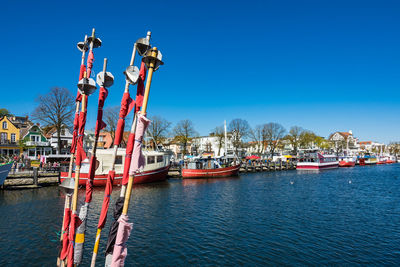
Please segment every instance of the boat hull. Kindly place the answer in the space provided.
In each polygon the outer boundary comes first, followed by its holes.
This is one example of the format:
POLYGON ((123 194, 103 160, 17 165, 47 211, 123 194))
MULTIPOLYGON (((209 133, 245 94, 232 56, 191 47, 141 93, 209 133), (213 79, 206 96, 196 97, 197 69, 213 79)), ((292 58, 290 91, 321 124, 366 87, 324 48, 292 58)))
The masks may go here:
POLYGON ((340 161, 339 163, 339 167, 353 167, 355 166, 355 162, 353 161, 340 161))
POLYGON ((3 185, 3 184, 9 173, 11 169, 13 163, 9 163, 7 164, 1 165, 0 168, 0 186, 3 185))
POLYGON ((210 178, 224 177, 237 176, 239 172, 240 168, 240 164, 233 166, 224 168, 212 169, 182 169, 182 178, 205 178, 212 177, 210 178))
MULTIPOLYGON (((169 166, 162 168, 146 171, 136 175, 134 179, 134 184, 139 184, 155 182, 165 181, 167 178, 169 166)), ((107 182, 107 174, 96 174, 93 181, 93 186, 98 187, 104 187, 107 182)), ((79 180, 79 185, 85 186, 88 179, 88 173, 81 173, 79 180)), ((113 185, 121 185, 122 183, 123 174, 115 174, 113 185)), ((61 182, 68 177, 68 172, 61 172, 61 182)), ((72 177, 76 176, 73 172, 72 177)))
POLYGON ((310 162, 306 163, 298 163, 296 169, 299 170, 321 170, 330 169, 334 169, 339 167, 339 163, 338 162, 326 163, 313 163, 310 162))

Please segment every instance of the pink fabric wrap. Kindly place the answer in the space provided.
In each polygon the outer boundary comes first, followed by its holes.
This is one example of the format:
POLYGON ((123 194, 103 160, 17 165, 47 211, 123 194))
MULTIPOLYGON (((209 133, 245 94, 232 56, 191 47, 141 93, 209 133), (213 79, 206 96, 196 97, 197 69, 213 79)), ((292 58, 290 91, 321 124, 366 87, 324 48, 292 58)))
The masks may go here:
POLYGON ((109 207, 110 199, 112 191, 114 178, 115 178, 115 171, 110 170, 108 174, 106 186, 104 194, 104 197, 101 212, 97 228, 102 229, 104 226, 106 222, 108 209, 109 207))
POLYGON ((118 218, 119 225, 115 243, 111 265, 111 267, 120 267, 124 266, 125 259, 127 255, 127 251, 126 242, 128 239, 130 235, 132 228, 133 224, 128 222, 129 220, 128 216, 123 214, 118 218))
POLYGON ((79 226, 82 222, 77 214, 73 214, 71 220, 69 228, 68 242, 69 240, 68 249, 68 262, 67 266, 69 267, 73 266, 74 262, 74 241, 76 228, 79 227, 79 226))
POLYGON ((145 165, 145 158, 143 154, 142 153, 142 143, 144 134, 150 122, 150 120, 143 115, 139 114, 138 115, 138 122, 135 135, 134 149, 133 151, 131 164, 129 172, 130 175, 134 175, 136 173, 141 172, 143 168, 145 165))
POLYGON ((93 66, 94 59, 94 55, 92 50, 90 50, 88 55, 87 62, 87 77, 90 77, 92 68, 93 66))
POLYGON ((126 185, 128 183, 129 177, 129 172, 132 158, 132 154, 135 141, 135 134, 131 132, 128 138, 128 141, 126 149, 126 153, 125 157, 124 168, 123 174, 122 185, 126 185))
POLYGON ((63 234, 62 248, 60 254, 60 259, 63 260, 66 258, 68 251, 69 238, 68 237, 68 232, 70 221, 71 214, 71 210, 68 208, 66 208, 65 211, 63 226, 63 231, 62 236, 63 234))
POLYGON ((125 119, 128 114, 129 114, 130 110, 134 107, 134 103, 135 103, 130 96, 129 92, 124 92, 123 97, 121 101, 121 105, 120 109, 119 118, 116 129, 114 141, 114 145, 118 145, 120 144, 122 140, 125 123, 125 119))

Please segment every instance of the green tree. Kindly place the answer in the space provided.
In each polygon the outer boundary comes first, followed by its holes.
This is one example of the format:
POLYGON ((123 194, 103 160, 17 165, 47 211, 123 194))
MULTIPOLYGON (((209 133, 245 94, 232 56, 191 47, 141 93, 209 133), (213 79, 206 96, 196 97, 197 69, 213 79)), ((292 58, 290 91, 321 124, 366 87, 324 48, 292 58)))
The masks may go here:
POLYGON ((296 155, 300 144, 301 140, 301 136, 305 131, 302 127, 296 126, 292 126, 290 129, 289 134, 285 136, 285 139, 289 141, 289 142, 293 148, 293 151, 296 155))
POLYGON ((4 116, 8 116, 12 115, 8 110, 4 108, 0 108, 0 118, 2 118, 4 116))

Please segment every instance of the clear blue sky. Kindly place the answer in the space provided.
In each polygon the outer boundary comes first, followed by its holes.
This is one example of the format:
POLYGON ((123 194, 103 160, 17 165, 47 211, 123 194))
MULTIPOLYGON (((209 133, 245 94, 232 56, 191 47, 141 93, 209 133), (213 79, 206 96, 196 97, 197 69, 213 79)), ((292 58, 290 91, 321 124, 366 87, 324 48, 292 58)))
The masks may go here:
MULTIPOLYGON (((68 87, 75 95, 81 54, 76 48, 76 43, 95 26, 98 35, 103 41, 103 46, 95 51, 95 72, 101 71, 103 58, 109 58, 109 69, 116 77, 105 106, 119 105, 124 85, 123 71, 129 63, 133 42, 149 30, 153 32, 152 41, 163 53, 165 64, 154 75, 148 110, 149 115, 159 115, 175 123, 182 119, 192 119, 199 134, 204 135, 217 126, 234 118, 245 118, 252 126, 268 122, 278 122, 287 128, 296 124, 325 137, 336 130, 345 131, 350 129, 362 140, 391 141, 400 140, 400 2, 396 1, 222 1, 45 1, 19 1, 5 0, 0 11, 0 38, 1 58, 0 71, 2 95, 0 105, 19 115, 29 114, 34 108, 36 95, 45 93, 53 86, 68 87)), ((89 101, 89 127, 94 127, 96 94, 89 101)))

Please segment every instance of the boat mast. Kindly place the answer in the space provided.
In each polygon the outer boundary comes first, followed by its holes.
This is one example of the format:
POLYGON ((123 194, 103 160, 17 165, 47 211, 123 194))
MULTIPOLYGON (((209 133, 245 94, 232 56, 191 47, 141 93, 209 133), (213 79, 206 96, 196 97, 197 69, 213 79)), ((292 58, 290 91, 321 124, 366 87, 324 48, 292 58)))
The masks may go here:
POLYGON ((225 136, 224 145, 225 159, 227 156, 227 133, 226 120, 224 120, 224 134, 225 136))

